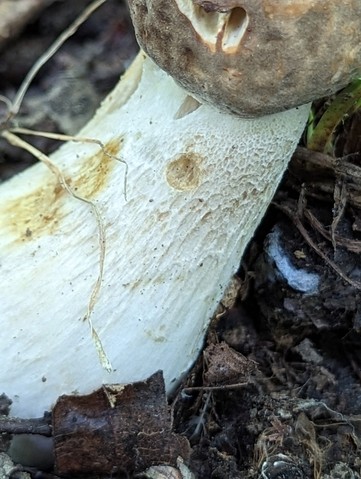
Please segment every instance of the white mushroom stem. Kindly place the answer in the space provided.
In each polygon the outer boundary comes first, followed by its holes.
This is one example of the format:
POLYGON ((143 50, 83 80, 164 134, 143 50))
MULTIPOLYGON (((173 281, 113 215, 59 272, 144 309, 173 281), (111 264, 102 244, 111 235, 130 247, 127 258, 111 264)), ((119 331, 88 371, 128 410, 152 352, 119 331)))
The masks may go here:
POLYGON ((242 254, 266 210, 301 134, 308 115, 308 106, 253 120, 246 120, 220 112, 209 106, 190 107, 186 92, 141 53, 126 74, 79 136, 95 138, 103 143, 109 156, 95 144, 69 142, 51 156, 73 191, 96 204, 103 224, 106 244, 104 270, 101 286, 92 310, 91 320, 113 369, 109 374, 102 365, 87 324, 83 319, 99 273, 99 226, 90 205, 74 199, 60 185, 55 175, 43 164, 38 164, 2 185, 0 189, 0 272, 2 280, 0 306, 1 390, 13 399, 12 414, 18 416, 38 416, 51 407, 59 395, 72 392, 87 393, 105 383, 117 382, 126 383, 145 378, 159 369, 163 370, 168 391, 172 390, 197 357, 209 322, 231 277, 237 269, 242 254), (127 165, 117 162, 113 156, 120 157, 127 165), (126 198, 124 192, 125 173, 127 189, 126 198))

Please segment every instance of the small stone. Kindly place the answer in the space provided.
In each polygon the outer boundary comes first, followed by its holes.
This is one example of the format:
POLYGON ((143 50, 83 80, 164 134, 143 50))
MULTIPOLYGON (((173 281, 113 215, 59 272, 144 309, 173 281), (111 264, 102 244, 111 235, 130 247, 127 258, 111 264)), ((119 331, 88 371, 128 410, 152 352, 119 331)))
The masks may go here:
MULTIPOLYGON (((14 471, 15 468, 18 472, 18 470, 7 454, 3 453, 0 453, 0 479, 9 479, 14 471)), ((27 473, 19 471, 18 473, 17 471, 17 479, 29 479, 32 477, 27 473)))

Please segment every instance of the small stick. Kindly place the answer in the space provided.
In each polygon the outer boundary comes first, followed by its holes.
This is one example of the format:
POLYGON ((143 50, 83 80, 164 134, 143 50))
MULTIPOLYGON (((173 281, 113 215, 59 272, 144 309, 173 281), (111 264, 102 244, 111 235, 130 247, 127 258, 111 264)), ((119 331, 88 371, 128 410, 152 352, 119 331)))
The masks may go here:
POLYGON ((220 391, 225 390, 236 389, 240 388, 249 384, 249 382, 244 382, 242 383, 237 383, 225 385, 213 386, 185 387, 187 388, 182 389, 182 392, 187 393, 191 393, 197 391, 220 391))
POLYGON ((13 418, 5 416, 0 416, 0 433, 19 434, 39 434, 45 436, 52 436, 51 416, 50 415, 46 415, 42 418, 25 419, 19 418, 13 418))
POLYGON ((22 83, 16 95, 9 113, 8 119, 13 118, 19 111, 21 104, 31 82, 45 63, 55 54, 68 38, 72 36, 77 30, 99 6, 100 6, 107 0, 96 0, 90 4, 75 20, 38 59, 28 73, 22 83))

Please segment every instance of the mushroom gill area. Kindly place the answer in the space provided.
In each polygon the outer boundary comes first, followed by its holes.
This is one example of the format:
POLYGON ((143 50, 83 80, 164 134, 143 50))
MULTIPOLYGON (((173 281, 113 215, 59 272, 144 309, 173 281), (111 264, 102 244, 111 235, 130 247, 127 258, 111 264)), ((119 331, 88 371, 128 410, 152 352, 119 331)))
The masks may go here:
POLYGON ((201 1, 195 2, 188 0, 175 0, 180 12, 188 18, 197 34, 212 52, 221 51, 227 54, 231 54, 238 50, 239 46, 248 26, 249 20, 247 12, 242 7, 231 7, 224 5, 220 5, 219 2, 201 1))

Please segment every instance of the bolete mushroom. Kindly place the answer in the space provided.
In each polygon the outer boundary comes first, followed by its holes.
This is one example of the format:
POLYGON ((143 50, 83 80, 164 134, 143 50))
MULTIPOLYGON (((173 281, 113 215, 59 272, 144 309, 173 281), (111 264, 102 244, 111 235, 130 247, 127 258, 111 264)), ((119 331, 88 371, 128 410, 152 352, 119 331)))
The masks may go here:
POLYGON ((0 269, 2 280, 0 307, 1 389, 13 400, 12 415, 35 416, 50 408, 59 395, 72 392, 87 393, 104 382, 130 382, 144 378, 162 368, 168 392, 174 389, 199 353, 207 325, 273 195, 306 123, 309 105, 296 106, 338 89, 359 73, 361 2, 265 0, 252 1, 130 0, 130 8, 140 44, 161 67, 173 74, 177 83, 142 51, 88 125, 79 134, 79 138, 94 138, 103 145, 80 141, 67 143, 51 156, 53 171, 40 163, 0 186, 0 269), (83 317, 91 321, 91 332, 83 317))

